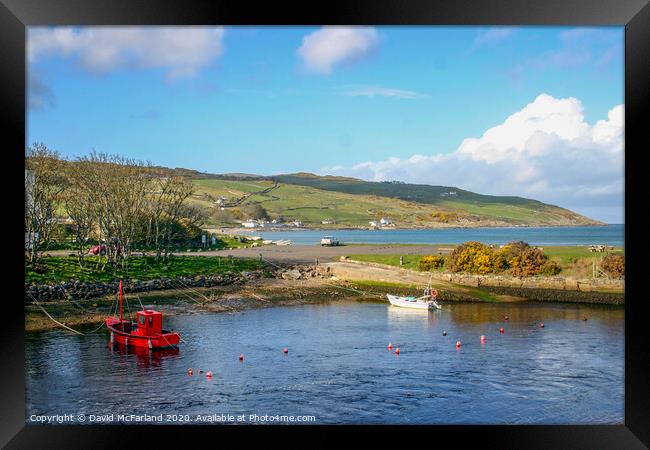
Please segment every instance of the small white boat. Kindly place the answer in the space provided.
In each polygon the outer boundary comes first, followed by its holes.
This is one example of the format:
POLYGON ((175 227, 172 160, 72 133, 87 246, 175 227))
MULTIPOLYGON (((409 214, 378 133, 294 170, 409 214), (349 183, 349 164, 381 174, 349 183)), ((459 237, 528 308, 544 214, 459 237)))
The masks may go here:
POLYGON ((416 309, 435 310, 442 310, 441 306, 436 302, 437 296, 437 291, 431 288, 431 279, 429 285, 425 288, 422 297, 416 297, 409 296, 405 297, 388 294, 386 294, 389 301, 393 306, 403 307, 416 309))
POLYGON ((429 296, 423 296, 418 298, 414 297, 404 297, 387 294, 387 297, 390 303, 395 306, 411 308, 418 309, 441 309, 440 305, 433 299, 429 296))
POLYGON ((331 236, 326 236, 322 238, 320 242, 321 246, 336 246, 340 245, 340 244, 339 240, 331 236))

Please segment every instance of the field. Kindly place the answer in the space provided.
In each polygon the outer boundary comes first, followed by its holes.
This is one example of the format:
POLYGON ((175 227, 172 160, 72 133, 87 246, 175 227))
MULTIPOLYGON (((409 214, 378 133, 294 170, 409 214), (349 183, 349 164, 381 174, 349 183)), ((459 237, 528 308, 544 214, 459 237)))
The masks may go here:
POLYGON ((283 175, 275 177, 282 182, 310 186, 323 190, 350 193, 360 195, 372 194, 393 199, 400 199, 425 204, 435 205, 444 209, 473 214, 492 220, 503 220, 514 223, 567 224, 572 222, 585 224, 590 223, 598 223, 565 209, 530 199, 512 196, 492 196, 479 194, 452 187, 385 182, 370 182, 351 178, 337 177, 322 177, 311 174, 297 174, 283 175))
MULTIPOLYGON (((402 226, 414 226, 435 225, 430 214, 450 209, 393 199, 388 202, 386 198, 377 196, 348 194, 339 192, 325 191, 306 186, 280 184, 277 188, 265 194, 254 194, 248 197, 244 204, 259 203, 273 218, 281 217, 285 220, 299 220, 305 223, 319 224, 323 220, 330 219, 335 221, 337 225, 360 226, 368 226, 368 222, 386 216, 402 226)), ((272 187, 274 183, 267 181, 241 182, 237 181, 208 179, 192 181, 197 185, 197 191, 192 200, 207 207, 211 205, 205 194, 215 197, 223 196, 231 199, 272 187)))
MULTIPOLYGON (((374 255, 349 255, 348 258, 356 261, 376 263, 396 266, 400 266, 400 255, 386 255, 376 254, 374 255)), ((421 255, 402 255, 403 263, 401 267, 414 270, 418 270, 418 266, 419 262, 423 256, 421 255)))
MULTIPOLYGON (((197 189, 190 201, 209 210, 215 208, 214 202, 221 197, 225 197, 230 206, 225 209, 234 213, 236 219, 244 219, 239 208, 255 204, 261 205, 272 218, 282 218, 286 221, 298 220, 308 225, 320 225, 323 220, 334 220, 333 226, 369 226, 369 221, 387 217, 400 227, 488 226, 500 226, 516 224, 529 225, 565 225, 590 223, 590 221, 567 210, 532 200, 515 197, 492 197, 461 191, 458 198, 448 199, 439 194, 454 189, 432 186, 361 182, 333 183, 326 177, 279 176, 280 183, 274 189, 274 182, 269 179, 235 180, 230 179, 208 178, 192 179, 197 189), (439 215, 452 216, 452 220, 440 219, 439 215)), ((223 224, 216 214, 212 214, 208 222, 213 225, 223 224)))
MULTIPOLYGON (((597 262, 607 254, 590 252, 588 247, 582 246, 548 246, 550 247, 543 247, 544 254, 559 264, 562 269, 560 275, 581 278, 591 278, 593 275, 592 262, 597 262)), ((400 255, 366 254, 352 254, 347 257, 352 260, 390 265, 395 266, 399 266, 400 255)), ((403 255, 403 263, 402 267, 409 269, 418 270, 418 263, 424 255, 403 255)), ((624 254, 624 249, 621 247, 616 247, 609 253, 618 254, 624 254)), ((447 247, 454 247, 452 244, 447 247)))
POLYGON ((263 264, 257 259, 249 258, 231 258, 196 256, 188 256, 170 257, 168 264, 161 261, 156 263, 154 257, 133 257, 128 260, 126 272, 119 271, 115 273, 109 268, 103 271, 97 269, 96 263, 97 257, 86 257, 84 266, 80 267, 76 257, 43 257, 42 268, 37 271, 26 265, 25 282, 39 284, 44 283, 48 284, 72 280, 96 282, 112 282, 119 278, 135 280, 151 280, 163 277, 172 278, 186 276, 214 275, 229 272, 237 272, 254 270, 262 268, 263 264))

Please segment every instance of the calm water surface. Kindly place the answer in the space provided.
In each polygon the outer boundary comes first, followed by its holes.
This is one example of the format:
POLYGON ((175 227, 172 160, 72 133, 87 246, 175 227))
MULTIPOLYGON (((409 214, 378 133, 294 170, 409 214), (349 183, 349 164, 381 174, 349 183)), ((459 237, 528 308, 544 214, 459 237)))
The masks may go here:
POLYGON ((441 312, 410 311, 379 303, 340 302, 322 305, 268 308, 230 314, 191 314, 165 318, 168 326, 181 331, 185 342, 177 352, 135 352, 109 348, 107 330, 81 337, 57 331, 26 335, 27 418, 32 414, 82 413, 89 414, 253 414, 314 415, 317 423, 503 424, 507 423, 600 424, 624 423, 624 309, 578 305, 516 304, 450 304, 441 312), (399 357, 386 349, 389 342, 401 349, 399 357), (199 369, 215 373, 211 380, 198 373, 199 369), (461 350, 455 349, 455 341, 462 340, 461 350), (188 367, 194 368, 194 377, 186 374, 188 367), (486 335, 487 343, 480 344, 480 335, 486 335), (238 360, 239 353, 246 355, 243 363, 238 360))
POLYGON ((250 234, 259 235, 265 239, 278 240, 291 240, 294 245, 309 245, 318 244, 324 235, 332 235, 345 243, 367 243, 378 244, 399 243, 422 244, 457 244, 474 240, 486 243, 501 244, 516 240, 522 240, 533 245, 583 245, 602 244, 616 246, 622 246, 624 242, 624 224, 593 227, 578 227, 530 228, 526 227, 494 228, 461 228, 406 230, 305 230, 283 231, 251 231, 250 234))

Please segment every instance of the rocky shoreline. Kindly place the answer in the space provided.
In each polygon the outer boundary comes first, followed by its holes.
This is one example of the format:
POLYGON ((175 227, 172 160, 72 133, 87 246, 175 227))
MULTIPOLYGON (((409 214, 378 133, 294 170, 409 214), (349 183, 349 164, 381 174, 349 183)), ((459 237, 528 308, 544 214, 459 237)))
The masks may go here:
MULTIPOLYGON (((158 279, 142 281, 138 280, 123 280, 124 292, 137 293, 189 288, 208 288, 222 286, 246 284, 264 278, 265 274, 262 270, 237 273, 228 273, 221 275, 170 278, 162 277, 158 279)), ((115 294, 119 289, 119 282, 81 282, 76 279, 56 284, 25 284, 25 301, 29 303, 34 300, 41 302, 46 302, 60 300, 83 300, 115 294)), ((319 266, 292 266, 284 268, 278 267, 269 273, 268 269, 266 274, 270 274, 272 278, 287 280, 303 280, 309 278, 317 278, 329 277, 330 269, 319 266)))
MULTIPOLYGON (((207 276, 168 278, 144 281, 124 280, 124 290, 129 298, 134 293, 144 305, 162 310, 167 314, 191 313, 199 311, 212 312, 232 312, 255 308, 309 304, 346 300, 369 301, 385 301, 385 293, 390 292, 399 295, 418 295, 424 281, 409 278, 405 273, 392 274, 397 277, 391 280, 376 267, 372 274, 380 276, 374 281, 354 281, 363 279, 374 280, 375 276, 346 277, 332 264, 318 265, 289 265, 263 270, 207 276)), ((72 280, 61 284, 25 285, 26 331, 43 331, 59 327, 42 312, 42 307, 67 326, 100 325, 112 307, 120 282, 83 282, 72 280)), ((479 288, 448 283, 438 286, 439 296, 442 302, 491 301, 505 302, 516 301, 564 302, 611 305, 624 305, 624 294, 524 287, 490 286, 482 283, 479 288)))

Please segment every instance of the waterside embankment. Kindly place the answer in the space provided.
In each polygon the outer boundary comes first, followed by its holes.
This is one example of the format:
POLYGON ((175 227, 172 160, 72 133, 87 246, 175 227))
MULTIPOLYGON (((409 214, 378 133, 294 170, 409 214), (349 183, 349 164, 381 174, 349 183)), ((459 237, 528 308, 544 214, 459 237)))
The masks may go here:
POLYGON ((433 285, 443 289, 452 286, 464 286, 476 288, 500 295, 507 295, 530 300, 568 302, 613 304, 624 305, 624 281, 608 279, 588 279, 578 280, 561 277, 538 277, 520 278, 501 275, 483 275, 461 274, 438 272, 423 272, 375 263, 361 262, 344 259, 344 260, 325 264, 337 278, 348 280, 370 280, 380 282, 393 282, 427 284, 430 278, 433 285))

